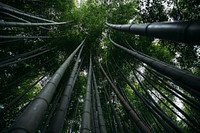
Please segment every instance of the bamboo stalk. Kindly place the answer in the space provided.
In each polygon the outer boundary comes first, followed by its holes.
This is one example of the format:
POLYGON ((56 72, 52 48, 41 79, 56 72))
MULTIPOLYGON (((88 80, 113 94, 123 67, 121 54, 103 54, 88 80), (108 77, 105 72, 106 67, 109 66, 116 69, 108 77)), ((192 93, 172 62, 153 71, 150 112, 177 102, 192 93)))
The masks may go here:
POLYGON ((133 56, 139 60, 147 64, 162 74, 163 74, 182 83, 183 84, 187 85, 188 86, 192 88, 186 91, 190 92, 193 96, 195 96, 200 97, 200 77, 192 74, 186 71, 181 70, 173 66, 163 62, 149 58, 148 57, 126 48, 116 43, 110 38, 110 41, 118 48, 123 49, 121 50, 125 51, 133 56), (188 82, 189 81, 191 82, 188 82))
POLYGON ((58 25, 62 25, 72 22, 72 21, 65 22, 61 22, 47 23, 26 23, 14 22, 10 22, 0 21, 0 26, 3 27, 30 27, 45 26, 51 26, 58 25))
POLYGON ((145 133, 149 133, 151 132, 147 126, 146 128, 146 126, 139 118, 136 114, 131 108, 129 105, 122 96, 117 89, 116 86, 115 86, 107 75, 105 71, 101 65, 100 64, 100 68, 102 72, 113 89, 113 90, 120 100, 120 101, 131 117, 141 131, 145 133))
POLYGON ((42 21, 52 23, 56 22, 51 20, 50 20, 39 17, 25 13, 17 9, 14 9, 13 7, 6 5, 2 3, 0 3, 0 10, 1 10, 15 14, 21 15, 27 17, 42 21))
POLYGON ((186 43, 190 44, 194 44, 199 45, 200 40, 199 36, 200 32, 200 21, 177 21, 175 22, 159 22, 140 24, 111 24, 106 22, 106 25, 114 29, 139 35, 148 36, 164 39, 169 40, 186 43))
POLYGON ((82 117, 81 128, 81 133, 90 133, 91 131, 91 86, 92 70, 92 63, 91 54, 90 57, 90 62, 89 67, 88 78, 87 82, 86 93, 84 103, 84 108, 82 117))
POLYGON ((83 44, 84 40, 73 52, 65 61, 59 68, 55 73, 50 80, 41 91, 28 106, 17 120, 13 124, 10 129, 9 132, 13 133, 18 132, 22 132, 26 131, 31 132, 37 132, 38 129, 41 123, 47 109, 48 108, 51 101, 58 85, 66 69, 69 65, 74 56, 83 44))

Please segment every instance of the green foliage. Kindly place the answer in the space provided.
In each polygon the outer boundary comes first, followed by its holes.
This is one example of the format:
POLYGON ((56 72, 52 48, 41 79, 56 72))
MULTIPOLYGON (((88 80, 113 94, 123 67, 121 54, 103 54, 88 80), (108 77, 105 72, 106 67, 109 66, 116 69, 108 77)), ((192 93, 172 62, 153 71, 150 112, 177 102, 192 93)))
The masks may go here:
MULTIPOLYGON (((63 21, 73 20, 73 24, 59 27, 49 27, 47 31, 39 27, 34 29, 30 28, 13 28, 7 29, 1 27, 1 35, 47 35, 53 37, 47 40, 43 39, 22 40, 0 45, 0 61, 17 56, 17 55, 32 51, 40 47, 44 46, 48 49, 55 47, 55 49, 43 55, 5 67, 1 68, 0 73, 0 85, 2 89, 0 93, 0 105, 5 106, 15 97, 20 94, 44 73, 48 72, 52 75, 59 66, 66 58, 80 43, 86 37, 85 46, 83 52, 84 59, 78 79, 75 86, 70 107, 66 115, 65 128, 67 131, 73 122, 74 126, 73 131, 78 132, 79 130, 80 120, 83 108, 84 97, 86 85, 86 77, 84 72, 87 72, 89 59, 90 50, 92 50, 94 70, 97 78, 101 102, 108 132, 112 132, 112 125, 113 115, 107 100, 106 101, 103 86, 108 91, 116 111, 121 120, 125 132, 132 132, 136 130, 135 126, 128 116, 120 102, 112 91, 109 85, 101 73, 98 67, 99 61, 113 80, 115 84, 123 90, 130 103, 142 120, 149 123, 151 129, 155 132, 160 132, 158 127, 159 123, 155 118, 150 111, 127 84, 123 78, 115 64, 116 63, 135 88, 145 97, 151 102, 151 99, 145 92, 135 78, 133 72, 139 77, 137 72, 130 67, 127 62, 129 62, 136 69, 140 71, 141 67, 141 62, 113 46, 108 37, 110 35, 114 41, 128 48, 131 47, 150 56, 189 71, 197 75, 200 75, 199 58, 199 46, 188 46, 184 44, 179 44, 164 40, 160 40, 147 37, 130 35, 125 33, 108 29, 105 25, 106 20, 111 23, 121 24, 128 23, 141 23, 174 20, 198 20, 199 16, 199 2, 194 0, 181 0, 177 1, 167 0, 145 0, 122 0, 107 2, 88 0, 81 3, 80 7, 76 7, 76 1, 62 0, 54 0, 46 1, 42 0, 36 1, 28 1, 20 0, 20 2, 3 0, 4 2, 25 12, 58 22, 63 21), (78 104, 77 112, 75 115, 76 105, 78 104), (27 76, 19 78, 26 74, 27 76), (180 56, 176 55, 180 52, 180 56)), ((177 116, 167 108, 176 109, 144 80, 140 78, 141 82, 156 102, 161 108, 179 127, 187 132, 193 130, 181 120, 177 120, 177 116), (150 91, 155 92, 161 100, 157 100, 150 91)), ((1 122, 4 122, 9 125, 14 117, 19 116, 23 109, 32 98, 41 90, 42 86, 38 83, 30 92, 26 94, 24 98, 12 109, 8 111, 1 122)), ((144 76, 151 80, 153 85, 157 87, 165 95, 176 103, 176 97, 159 85, 161 83, 155 78, 144 68, 144 76)), ((182 109, 190 116, 199 120, 199 112, 182 101, 183 106, 182 109)), ((190 96, 187 92, 180 88, 183 93, 190 96)), ((26 19, 26 20, 37 22, 37 20, 26 19)), ((68 78, 67 76, 63 79, 67 82, 68 78)), ((172 84, 169 80, 165 80, 165 82, 172 84)), ((68 75, 71 68, 65 73, 68 75)), ((59 86, 64 85, 63 81, 59 86)), ((59 94, 57 92, 55 97, 59 94)))

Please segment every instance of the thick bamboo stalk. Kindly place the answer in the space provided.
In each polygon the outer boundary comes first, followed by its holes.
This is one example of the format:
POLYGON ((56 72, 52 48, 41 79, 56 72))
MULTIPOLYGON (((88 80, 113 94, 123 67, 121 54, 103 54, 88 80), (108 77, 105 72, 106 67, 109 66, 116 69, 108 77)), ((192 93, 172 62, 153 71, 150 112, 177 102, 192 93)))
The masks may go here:
POLYGON ((21 15, 27 17, 42 21, 52 23, 56 22, 51 20, 50 20, 39 17, 25 13, 17 9, 14 9, 13 7, 5 5, 6 4, 0 3, 0 10, 8 12, 15 14, 21 15))
POLYGON ((68 82, 63 93, 59 104, 56 110, 55 114, 52 119, 50 123, 50 125, 48 131, 49 132, 58 133, 62 133, 65 117, 67 110, 68 109, 71 98, 72 93, 76 79, 77 77, 76 78, 76 73, 78 69, 78 66, 80 58, 82 52, 83 46, 82 47, 79 52, 77 59, 72 71, 68 80, 68 82))
POLYGON ((186 71, 181 70, 173 66, 163 62, 149 58, 146 56, 142 55, 135 51, 133 51, 122 46, 116 43, 110 38, 110 40, 116 47, 121 49, 132 55, 139 60, 145 63, 153 68, 157 71, 164 75, 168 76, 170 78, 180 82, 192 88, 193 89, 187 90, 193 95, 200 96, 200 77, 192 74, 186 71))
POLYGON ((200 40, 199 36, 200 32, 200 21, 177 21, 175 22, 160 22, 141 24, 112 24, 105 22, 107 23, 105 24, 114 29, 139 35, 148 36, 164 39, 169 40, 186 43, 195 44, 199 45, 200 40))
POLYGON ((59 68, 55 73, 50 80, 41 91, 28 106, 21 115, 10 128, 9 132, 13 133, 20 132, 37 132, 38 129, 41 123, 47 109, 48 108, 51 101, 58 85, 66 69, 69 65, 74 56, 83 44, 84 40, 73 52, 65 61, 59 68))
POLYGON ((49 114, 48 112, 48 116, 44 124, 44 125, 41 130, 42 133, 46 133, 49 126, 49 124, 51 120, 51 118, 52 118, 57 107, 57 105, 64 90, 64 84, 62 84, 58 93, 54 99, 54 101, 53 101, 51 106, 53 106, 49 108, 51 108, 49 114))
POLYGON ((93 71, 93 76, 94 86, 96 97, 97 103, 97 107, 99 120, 100 132, 103 133, 107 133, 107 132, 104 119, 102 110, 101 103, 100 99, 97 85, 96 80, 96 78, 94 73, 93 71))
POLYGON ((116 86, 115 86, 107 75, 102 66, 100 64, 100 68, 107 80, 113 89, 115 93, 118 97, 120 100, 120 101, 131 117, 141 131, 145 133, 149 133, 151 132, 147 126, 146 128, 146 126, 139 118, 136 114, 131 108, 129 105, 122 96, 117 89, 116 86))
POLYGON ((84 108, 82 117, 81 128, 81 133, 90 133, 91 131, 91 88, 92 72, 92 63, 91 54, 90 57, 90 62, 89 67, 88 78, 87 82, 86 93, 84 103, 84 108))
POLYGON ((47 23, 26 23, 14 22, 10 22, 0 21, 0 26, 3 27, 30 27, 45 26, 49 26, 62 25, 72 22, 72 21, 65 22, 61 22, 47 23))

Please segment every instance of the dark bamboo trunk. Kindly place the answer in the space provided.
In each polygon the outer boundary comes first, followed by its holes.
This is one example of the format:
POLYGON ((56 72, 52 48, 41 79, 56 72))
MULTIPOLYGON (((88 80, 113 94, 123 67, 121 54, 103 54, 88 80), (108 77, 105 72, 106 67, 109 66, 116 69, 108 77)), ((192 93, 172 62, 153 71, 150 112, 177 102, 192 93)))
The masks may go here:
POLYGON ((84 103, 84 108, 82 117, 81 128, 81 133, 90 133, 91 131, 91 86, 92 80, 91 82, 92 78, 92 63, 91 54, 90 57, 90 62, 89 67, 88 78, 87 82, 86 93, 84 103))
POLYGON ((54 49, 53 47, 52 49, 48 49, 38 53, 28 56, 18 60, 16 60, 2 64, 0 64, 0 68, 3 67, 15 64, 25 60, 33 58, 46 53, 54 49))
MULTIPOLYGON (((52 37, 46 36, 0 36, 0 39, 19 39, 16 41, 19 41, 21 39, 40 39, 38 38, 43 39, 47 39, 52 37)), ((13 40, 10 40, 11 43, 13 40)))
POLYGON ((166 82, 150 69, 148 67, 144 66, 156 79, 152 81, 156 82, 155 81, 155 80, 162 81, 160 82, 164 84, 160 84, 161 86, 174 95, 185 102, 186 103, 197 110, 200 110, 200 104, 195 101, 183 93, 172 86, 168 83, 166 82), (174 91, 176 92, 173 92, 174 91))
POLYGON ((168 133, 170 131, 171 133, 171 129, 169 128, 168 127, 165 123, 161 122, 162 120, 159 118, 161 117, 176 131, 178 132, 182 132, 176 125, 168 116, 164 114, 162 110, 160 110, 156 107, 148 100, 135 89, 134 87, 118 67, 118 69, 122 76, 125 80, 126 82, 132 89, 135 93, 148 108, 149 109, 150 109, 154 116, 157 117, 160 122, 168 133), (160 117, 156 115, 159 114, 160 116, 160 117))
POLYGON ((61 22, 47 23, 26 23, 14 22, 10 22, 0 21, 0 27, 35 27, 44 26, 48 26, 63 25, 71 22, 73 21, 65 22, 61 22))
POLYGON ((55 73, 50 80, 41 91, 33 100, 27 107, 18 119, 13 124, 10 129, 9 132, 14 132, 12 133, 18 132, 22 132, 26 131, 31 132, 37 132, 38 129, 41 123, 47 109, 48 108, 51 101, 58 85, 65 71, 69 65, 74 56, 83 44, 85 42, 83 41, 73 52, 65 61, 59 68, 55 73))
POLYGON ((96 97, 97 103, 98 117, 99 121, 100 131, 102 133, 107 133, 107 132, 104 119, 102 110, 101 103, 100 99, 97 85, 96 80, 95 74, 93 73, 94 88, 95 90, 96 97))
POLYGON ((139 118, 136 114, 131 108, 129 105, 121 95, 114 84, 112 82, 108 76, 107 75, 102 66, 100 65, 101 70, 106 78, 110 85, 112 86, 113 90, 120 100, 120 101, 131 117, 141 131, 145 133, 150 133, 150 131, 148 127, 146 127, 146 126, 139 118))
POLYGON ((25 13, 19 10, 5 4, 1 3, 0 4, 0 10, 7 12, 8 12, 19 15, 26 17, 27 17, 38 20, 51 23, 54 23, 55 21, 50 20, 35 16, 25 13))
POLYGON ((65 118, 67 110, 68 109, 71 98, 72 93, 76 79, 76 73, 78 69, 78 66, 80 58, 82 52, 83 46, 82 47, 79 52, 77 59, 70 76, 67 84, 61 98, 60 102, 52 119, 49 127, 48 132, 59 133, 61 133, 63 129, 64 123, 65 118))
POLYGON ((11 17, 20 21, 28 23, 30 22, 22 18, 16 16, 9 13, 4 12, 0 12, 1 13, 11 17))
POLYGON ((171 78, 171 79, 175 79, 175 80, 180 82, 185 85, 190 87, 193 89, 187 90, 187 91, 191 93, 191 94, 196 96, 200 96, 200 77, 192 74, 186 71, 181 70, 163 62, 156 60, 154 60, 138 53, 137 51, 133 51, 122 46, 116 43, 110 38, 110 41, 118 48, 119 48, 132 55, 139 60, 145 63, 153 68, 164 75, 165 75, 171 78))
POLYGON ((200 32, 200 21, 177 21, 175 22, 157 22, 153 23, 137 24, 125 24, 121 25, 119 24, 114 24, 106 23, 106 25, 114 29, 139 35, 154 37, 173 41, 199 45, 200 40, 199 36, 200 32))
MULTIPOLYGON (((112 123, 113 127, 115 124, 114 123, 114 119, 116 121, 117 125, 117 129, 119 129, 120 133, 124 133, 121 122, 116 112, 110 97, 108 94, 107 90, 104 88, 104 92, 107 99, 109 103, 111 110, 111 115, 112 113, 114 118, 111 117, 112 121, 111 119, 112 123)), ((116 129, 113 129, 114 132, 116 132, 116 129)))
POLYGON ((16 105, 19 100, 26 94, 39 82, 50 73, 46 72, 48 73, 45 74, 40 78, 32 84, 23 92, 11 101, 7 106, 0 110, 0 117, 2 117, 2 115, 15 105, 16 105))

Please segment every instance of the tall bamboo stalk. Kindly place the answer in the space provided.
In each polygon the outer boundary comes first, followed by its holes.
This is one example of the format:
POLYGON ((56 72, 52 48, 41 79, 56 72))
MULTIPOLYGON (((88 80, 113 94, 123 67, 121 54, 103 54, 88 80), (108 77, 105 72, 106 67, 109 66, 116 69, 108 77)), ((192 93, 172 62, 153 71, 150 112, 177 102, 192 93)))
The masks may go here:
POLYGON ((26 131, 31 132, 37 132, 38 129, 41 123, 47 109, 48 108, 51 101, 58 85, 66 69, 69 65, 74 56, 83 44, 84 42, 83 40, 82 42, 73 52, 65 61, 59 68, 55 73, 50 80, 41 91, 28 106, 21 115, 10 128, 9 132, 15 133, 16 132, 22 132, 26 131))
MULTIPOLYGON (((93 126, 94 130, 94 133, 100 133, 99 120, 98 116, 97 103, 96 95, 94 85, 94 79, 92 78, 93 79, 92 82, 93 80, 92 85, 92 109, 91 109, 93 116, 92 114, 94 121, 93 119, 93 123, 92 121, 94 128, 93 126)), ((93 75, 93 72, 92 73, 93 75)))
POLYGON ((53 49, 48 49, 38 53, 25 57, 21 59, 9 62, 8 62, 4 64, 0 64, 0 68, 3 67, 15 64, 15 63, 19 63, 20 62, 28 59, 33 58, 46 53, 56 48, 51 48, 53 49))
POLYGON ((140 24, 111 24, 106 22, 106 25, 114 29, 139 35, 148 36, 164 39, 180 42, 188 43, 191 44, 195 44, 199 45, 200 40, 199 36, 200 32, 200 21, 177 21, 175 22, 159 22, 140 24))
POLYGON ((96 80, 95 74, 93 71, 93 76, 94 86, 96 97, 97 103, 97 107, 99 120, 100 132, 103 133, 107 133, 107 132, 104 119, 102 110, 101 103, 100 99, 97 85, 96 80))
POLYGON ((9 13, 4 12, 0 12, 1 13, 11 17, 20 21, 28 23, 30 22, 22 18, 16 16, 9 13))
POLYGON ((69 106, 69 105, 71 98, 72 93, 76 79, 77 78, 76 73, 78 69, 79 62, 83 47, 83 45, 79 52, 77 59, 72 71, 68 80, 68 82, 63 93, 59 104, 56 110, 55 114, 52 119, 49 127, 48 132, 61 133, 63 129, 64 122, 66 113, 69 106))
MULTIPOLYGON (((51 37, 48 36, 0 36, 0 39, 18 39, 16 40, 9 40, 10 42, 22 40, 20 39, 39 39, 37 38, 43 39, 47 39, 51 37)), ((7 42, 0 42, 1 43, 9 43, 7 42)))
POLYGON ((14 22, 10 22, 0 21, 0 26, 3 27, 32 27, 45 26, 49 26, 62 25, 72 22, 72 21, 65 22, 61 22, 47 23, 26 23, 14 22))
POLYGON ((138 53, 138 52, 133 51, 122 46, 116 43, 110 38, 110 40, 114 45, 115 46, 128 53, 132 55, 139 60, 145 63, 153 68, 159 72, 171 78, 172 79, 174 79, 192 88, 191 89, 186 91, 190 92, 192 95, 196 96, 200 96, 200 77, 192 74, 186 71, 181 70, 173 66, 163 62, 154 60, 138 53), (191 82, 188 82, 189 81, 191 82))
POLYGON ((110 97, 106 89, 104 87, 104 92, 107 99, 109 103, 111 110, 111 115, 113 115, 113 118, 111 117, 112 124, 110 125, 114 126, 114 130, 113 128, 112 131, 116 132, 116 129, 119 129, 119 131, 120 133, 124 133, 124 130, 123 130, 121 122, 119 116, 117 114, 112 102, 110 97), (117 124, 117 126, 116 124, 117 128, 115 126, 114 119, 117 124))
POLYGON ((125 100, 119 92, 116 87, 112 82, 108 76, 107 75, 105 71, 101 65, 100 64, 100 68, 107 80, 113 89, 113 90, 120 100, 120 101, 133 120, 141 131, 145 133, 150 133, 150 131, 148 127, 146 127, 146 126, 139 118, 136 114, 131 108, 130 106, 125 100))
POLYGON ((152 112, 154 116, 158 119, 167 132, 171 132, 171 129, 169 128, 168 127, 165 123, 161 122, 164 120, 159 119, 161 118, 156 115, 159 114, 175 131, 176 129, 176 131, 181 133, 182 132, 172 120, 164 113, 163 112, 163 111, 154 106, 150 101, 145 98, 147 97, 145 97, 139 93, 137 89, 134 88, 134 87, 124 74, 120 69, 118 66, 118 69, 122 76, 125 80, 126 82, 131 88, 135 93, 142 101, 152 112))
POLYGON ((31 18, 42 21, 52 23, 56 22, 51 20, 50 20, 39 17, 25 13, 19 10, 5 4, 1 3, 0 4, 0 10, 8 12, 19 15, 31 18))
POLYGON ((15 105, 16 105, 17 102, 26 94, 39 82, 46 77, 49 73, 48 72, 45 74, 32 84, 27 88, 26 88, 24 92, 23 92, 12 100, 8 105, 1 110, 0 111, 0 117, 11 108, 15 105))
POLYGON ((90 62, 89 67, 88 78, 87 82, 86 93, 84 103, 84 108, 82 117, 81 128, 81 133, 90 133, 91 131, 91 88, 92 72, 92 63, 91 54, 90 57, 90 62))

